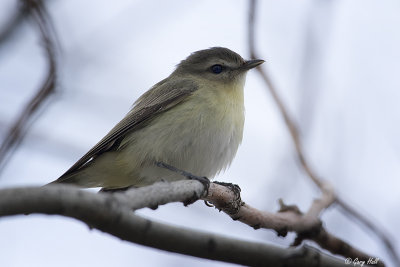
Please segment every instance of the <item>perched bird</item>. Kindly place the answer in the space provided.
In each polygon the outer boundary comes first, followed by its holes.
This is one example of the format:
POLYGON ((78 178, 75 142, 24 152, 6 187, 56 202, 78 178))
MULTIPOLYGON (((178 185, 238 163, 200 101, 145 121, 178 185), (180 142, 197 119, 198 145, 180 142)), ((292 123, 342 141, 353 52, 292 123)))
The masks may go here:
POLYGON ((245 60, 238 54, 226 48, 214 47, 195 52, 178 64, 175 70, 170 76, 156 84, 136 101, 133 107, 121 121, 100 141, 59 178, 52 183, 74 184, 81 187, 101 187, 106 190, 120 189, 132 186, 137 187, 148 185, 161 180, 172 181, 186 178, 185 177, 160 166, 160 163, 185 171, 197 176, 212 178, 230 165, 242 140, 244 123, 244 104, 243 91, 247 71, 263 63, 263 60, 245 60))

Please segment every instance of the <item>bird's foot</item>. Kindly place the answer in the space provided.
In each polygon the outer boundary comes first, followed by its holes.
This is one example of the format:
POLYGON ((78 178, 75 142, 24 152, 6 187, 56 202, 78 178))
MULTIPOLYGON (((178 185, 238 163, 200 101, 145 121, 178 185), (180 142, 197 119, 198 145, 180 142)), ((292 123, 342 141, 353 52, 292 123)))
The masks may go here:
POLYGON ((226 187, 230 189, 235 195, 235 200, 237 201, 241 199, 240 193, 241 191, 241 187, 240 189, 239 185, 230 183, 214 181, 213 183, 221 185, 226 187))
MULTIPOLYGON (((240 187, 236 184, 221 182, 215 181, 212 183, 217 184, 226 187, 234 194, 234 199, 230 203, 229 208, 224 208, 224 212, 225 212, 231 215, 236 215, 239 211, 241 206, 242 206, 246 203, 242 202, 240 193, 241 191, 240 187)), ((212 203, 205 200, 205 204, 209 207, 215 207, 212 203)), ((239 218, 233 217, 235 221, 239 218)), ((216 208, 221 211, 222 209, 220 208, 216 208)))
MULTIPOLYGON (((209 185, 210 187, 210 181, 207 177, 203 177, 194 175, 193 174, 183 170, 177 168, 171 165, 167 164, 163 162, 156 162, 156 165, 159 167, 164 168, 179 174, 191 180, 196 180, 203 184, 204 188, 203 196, 204 195, 208 195, 209 185)), ((196 201, 197 199, 189 203, 188 204, 190 204, 196 201)), ((186 206, 186 203, 184 203, 185 204, 186 206)))

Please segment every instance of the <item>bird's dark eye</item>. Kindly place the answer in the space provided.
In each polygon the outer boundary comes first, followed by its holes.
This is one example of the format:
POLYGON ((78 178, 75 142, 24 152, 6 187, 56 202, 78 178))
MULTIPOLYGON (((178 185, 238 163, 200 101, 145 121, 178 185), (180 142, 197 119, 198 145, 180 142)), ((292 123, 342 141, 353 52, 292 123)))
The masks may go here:
POLYGON ((215 66, 214 64, 211 68, 211 69, 213 73, 218 74, 222 72, 223 71, 223 67, 221 65, 217 64, 215 66))

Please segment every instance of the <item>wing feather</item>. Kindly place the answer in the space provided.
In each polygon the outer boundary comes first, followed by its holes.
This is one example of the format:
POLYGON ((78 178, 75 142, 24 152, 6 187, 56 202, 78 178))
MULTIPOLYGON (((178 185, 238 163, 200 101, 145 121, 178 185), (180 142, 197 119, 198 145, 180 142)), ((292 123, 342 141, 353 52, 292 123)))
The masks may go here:
POLYGON ((68 179, 69 175, 78 171, 87 165, 91 160, 100 155, 109 151, 117 149, 121 141, 126 135, 143 127, 144 123, 150 120, 156 116, 177 105, 186 99, 190 95, 197 90, 198 86, 193 81, 189 80, 167 81, 169 79, 165 79, 154 86, 139 98, 135 103, 135 105, 127 115, 102 139, 91 149, 70 168, 59 178, 54 182, 61 182, 64 180, 68 179))

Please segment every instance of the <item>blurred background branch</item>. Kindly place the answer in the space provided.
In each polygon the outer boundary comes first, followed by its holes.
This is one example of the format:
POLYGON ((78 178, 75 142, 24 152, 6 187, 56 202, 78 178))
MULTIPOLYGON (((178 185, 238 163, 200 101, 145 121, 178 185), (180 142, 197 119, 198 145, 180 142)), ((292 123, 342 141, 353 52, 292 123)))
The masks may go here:
POLYGON ((11 37, 17 30, 24 20, 26 18, 29 16, 31 10, 30 5, 24 4, 24 1, 19 1, 17 8, 12 11, 12 14, 7 22, 4 24, 0 30, 0 46, 5 42, 10 39, 11 39, 11 37))
POLYGON ((55 89, 56 83, 56 74, 57 70, 55 56, 55 46, 54 42, 55 38, 51 26, 51 21, 43 3, 42 0, 23 0, 20 8, 12 19, 5 28, 0 37, 0 40, 4 42, 5 38, 9 37, 15 30, 25 16, 29 14, 32 21, 34 21, 38 28, 46 53, 48 69, 45 79, 38 89, 36 93, 23 108, 18 117, 10 126, 0 146, 0 172, 4 167, 7 160, 18 147, 21 143, 30 125, 38 113, 38 110, 43 107, 46 102, 55 89))
MULTIPOLYGON (((271 94, 284 120, 294 144, 298 159, 302 167, 308 176, 318 187, 321 191, 323 195, 328 195, 328 199, 323 205, 319 207, 315 214, 320 216, 320 212, 327 208, 334 202, 340 206, 342 211, 369 229, 370 232, 375 234, 385 247, 396 264, 400 267, 400 259, 395 250, 394 244, 386 233, 387 231, 383 230, 383 226, 378 226, 369 219, 354 208, 334 193, 333 189, 329 182, 320 178, 315 171, 311 167, 305 155, 298 128, 292 116, 290 116, 288 109, 280 97, 276 88, 267 72, 262 67, 258 67, 257 69, 271 94)), ((249 0, 248 23, 248 44, 251 58, 255 59, 260 58, 260 54, 256 52, 255 43, 255 25, 257 5, 257 0, 249 0)))

